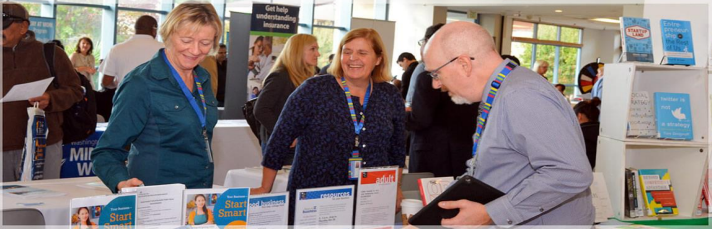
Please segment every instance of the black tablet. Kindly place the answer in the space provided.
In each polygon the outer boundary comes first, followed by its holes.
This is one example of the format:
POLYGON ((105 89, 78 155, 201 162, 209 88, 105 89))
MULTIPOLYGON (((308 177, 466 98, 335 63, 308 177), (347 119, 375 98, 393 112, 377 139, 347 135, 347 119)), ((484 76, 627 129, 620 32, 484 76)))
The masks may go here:
POLYGON ((458 213, 460 209, 443 209, 438 206, 439 201, 449 201, 465 199, 483 204, 485 204, 498 198, 504 195, 502 192, 492 187, 487 184, 468 175, 465 175, 458 180, 441 194, 412 217, 408 222, 412 225, 440 225, 443 218, 450 218, 455 217, 458 213))

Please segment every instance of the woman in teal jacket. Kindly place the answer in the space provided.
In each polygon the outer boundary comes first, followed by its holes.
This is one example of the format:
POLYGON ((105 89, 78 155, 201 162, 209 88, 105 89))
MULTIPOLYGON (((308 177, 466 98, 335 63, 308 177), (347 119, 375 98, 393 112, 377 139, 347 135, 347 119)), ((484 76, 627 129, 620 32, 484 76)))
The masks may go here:
POLYGON ((222 26, 220 20, 211 4, 181 4, 170 13, 159 31, 167 47, 159 51, 152 59, 133 70, 125 77, 115 95, 112 117, 107 128, 92 153, 93 171, 114 193, 125 187, 178 183, 185 184, 187 188, 212 188, 214 166, 210 146, 214 127, 217 122, 217 101, 213 95, 208 72, 197 65, 210 53, 217 53, 222 26), (130 151, 124 150, 130 144, 130 151))

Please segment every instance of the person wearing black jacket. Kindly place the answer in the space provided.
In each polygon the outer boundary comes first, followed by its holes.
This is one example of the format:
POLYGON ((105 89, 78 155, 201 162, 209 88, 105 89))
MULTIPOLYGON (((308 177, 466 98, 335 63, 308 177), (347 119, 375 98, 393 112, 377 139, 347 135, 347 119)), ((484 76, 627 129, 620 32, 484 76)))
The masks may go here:
POLYGON ((423 72, 416 78, 416 85, 410 112, 406 112, 406 127, 411 133, 409 172, 432 172, 436 177, 455 176, 463 175, 467 166, 463 162, 471 158, 473 143, 472 137, 476 129, 476 121, 479 103, 468 105, 459 105, 454 103, 448 94, 432 87, 432 79, 427 72, 423 72))
POLYGON ((418 64, 418 62, 413 54, 406 52, 400 54, 396 62, 400 66, 401 66, 404 72, 401 77, 402 84, 401 91, 401 96, 405 99, 409 88, 408 85, 410 85, 410 80, 413 73, 418 64))

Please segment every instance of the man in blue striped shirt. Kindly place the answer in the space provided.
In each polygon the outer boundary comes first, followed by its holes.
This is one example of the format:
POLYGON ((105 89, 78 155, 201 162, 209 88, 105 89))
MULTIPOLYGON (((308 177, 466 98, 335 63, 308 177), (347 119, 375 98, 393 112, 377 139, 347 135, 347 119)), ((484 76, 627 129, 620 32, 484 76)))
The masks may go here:
POLYGON ((468 161, 468 174, 502 191, 505 195, 491 202, 482 204, 465 200, 441 202, 439 206, 446 209, 460 209, 459 214, 453 218, 441 220, 443 225, 483 225, 494 224, 502 226, 517 225, 593 225, 595 213, 589 188, 592 181, 592 171, 585 153, 584 140, 576 117, 566 100, 542 77, 527 68, 519 67, 500 57, 488 32, 478 25, 468 22, 453 22, 442 27, 431 39, 425 47, 425 66, 433 78, 433 87, 447 91, 454 102, 468 104, 482 101, 480 115, 489 114, 473 158, 468 161), (490 90, 496 77, 501 83, 498 90, 490 90), (494 95, 490 109, 485 107, 486 99, 494 95))

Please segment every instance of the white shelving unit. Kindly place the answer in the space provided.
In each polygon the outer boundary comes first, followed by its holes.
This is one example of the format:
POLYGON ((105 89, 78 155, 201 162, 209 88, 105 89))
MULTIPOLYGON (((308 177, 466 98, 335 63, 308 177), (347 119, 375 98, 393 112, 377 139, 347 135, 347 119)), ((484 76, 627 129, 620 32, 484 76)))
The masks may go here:
POLYGON ((598 142, 596 172, 603 172, 610 196, 615 217, 624 221, 647 220, 658 219, 654 217, 629 218, 624 216, 625 188, 624 169, 630 167, 641 169, 668 169, 670 174, 679 214, 673 217, 662 217, 662 219, 684 219, 693 218, 699 199, 705 172, 711 143, 709 139, 710 128, 709 117, 710 107, 708 83, 708 72, 707 68, 678 66, 663 66, 654 64, 631 62, 605 65, 601 119, 601 127, 598 142), (631 92, 646 91, 651 95, 651 102, 654 102, 653 92, 689 93, 693 126, 693 140, 685 141, 627 137, 627 126, 631 104, 631 92))

